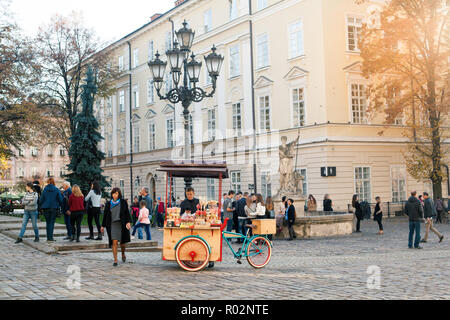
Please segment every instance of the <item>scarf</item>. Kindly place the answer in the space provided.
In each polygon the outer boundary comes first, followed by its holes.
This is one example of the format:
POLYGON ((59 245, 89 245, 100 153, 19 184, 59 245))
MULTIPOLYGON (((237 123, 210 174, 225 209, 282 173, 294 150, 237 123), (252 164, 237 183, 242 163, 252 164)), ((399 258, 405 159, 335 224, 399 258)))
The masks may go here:
POLYGON ((110 202, 111 204, 111 208, 113 208, 118 205, 120 204, 120 199, 119 199, 116 201, 115 202, 112 198, 110 202))

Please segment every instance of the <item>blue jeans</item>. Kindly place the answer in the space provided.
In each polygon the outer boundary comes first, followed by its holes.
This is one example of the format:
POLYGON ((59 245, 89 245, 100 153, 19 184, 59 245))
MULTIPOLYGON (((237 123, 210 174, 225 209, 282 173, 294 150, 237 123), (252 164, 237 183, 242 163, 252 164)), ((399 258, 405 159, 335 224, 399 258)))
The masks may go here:
POLYGON ((410 221, 409 224, 409 237, 408 246, 410 249, 413 245, 413 241, 414 231, 415 233, 414 246, 415 248, 419 247, 420 239, 421 239, 420 234, 420 222, 416 221, 410 221))
POLYGON ((247 224, 247 219, 239 219, 238 222, 238 230, 240 230, 236 233, 240 233, 245 236, 246 236, 247 230, 248 229, 244 226, 247 224))
POLYGON ((147 240, 151 240, 150 225, 151 224, 143 224, 139 222, 133 227, 133 230, 132 235, 134 236, 136 232, 136 229, 138 229, 138 238, 141 239, 143 238, 142 231, 142 227, 144 228, 147 236, 147 240))
POLYGON ((22 228, 19 235, 19 238, 23 238, 29 220, 31 219, 35 235, 35 238, 39 238, 39 232, 37 224, 38 211, 25 211, 23 217, 22 228))
POLYGON ((64 214, 64 221, 66 226, 67 232, 67 236, 70 237, 72 236, 72 229, 70 221, 70 216, 68 216, 65 212, 64 214))
POLYGON ((233 228, 233 220, 231 217, 227 222, 227 226, 226 230, 229 232, 231 232, 233 228))
POLYGON ((44 214, 46 222, 46 228, 47 236, 47 240, 52 241, 54 240, 53 237, 54 226, 57 215, 58 209, 44 209, 44 214))

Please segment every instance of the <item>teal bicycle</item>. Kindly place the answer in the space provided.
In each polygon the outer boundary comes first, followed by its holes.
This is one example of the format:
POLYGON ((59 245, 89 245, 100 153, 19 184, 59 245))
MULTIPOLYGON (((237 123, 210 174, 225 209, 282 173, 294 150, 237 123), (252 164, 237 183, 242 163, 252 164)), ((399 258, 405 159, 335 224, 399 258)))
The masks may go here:
MULTIPOLYGON (((231 232, 226 231, 222 231, 222 236, 225 241, 232 252, 235 258, 240 265, 242 263, 240 259, 246 258, 249 264, 253 267, 257 269, 265 267, 270 261, 272 253, 272 242, 268 239, 266 235, 259 235, 249 236, 250 230, 254 228, 254 225, 246 225, 247 229, 247 232, 245 236, 242 234, 231 232), (243 240, 242 246, 236 251, 232 248, 231 241, 233 239, 243 240)), ((226 226, 228 218, 226 219, 223 225, 226 226)))

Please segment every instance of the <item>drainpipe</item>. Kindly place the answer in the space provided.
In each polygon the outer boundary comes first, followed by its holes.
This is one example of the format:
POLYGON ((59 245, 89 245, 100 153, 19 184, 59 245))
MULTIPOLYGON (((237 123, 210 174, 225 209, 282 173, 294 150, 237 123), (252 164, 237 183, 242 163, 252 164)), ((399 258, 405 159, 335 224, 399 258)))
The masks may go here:
POLYGON ((254 140, 253 147, 253 172, 254 188, 253 192, 257 194, 257 175, 256 152, 256 120, 255 101, 254 78, 254 66, 253 33, 253 29, 251 17, 252 15, 252 2, 253 1, 249 0, 249 23, 250 43, 250 47, 251 69, 251 75, 252 97, 252 106, 253 128, 253 136, 254 140))
POLYGON ((127 40, 129 55, 129 101, 130 129, 130 201, 132 200, 133 196, 133 166, 132 168, 133 162, 133 133, 132 114, 132 74, 131 69, 132 69, 131 65, 132 61, 131 56, 132 55, 131 48, 131 43, 127 40))

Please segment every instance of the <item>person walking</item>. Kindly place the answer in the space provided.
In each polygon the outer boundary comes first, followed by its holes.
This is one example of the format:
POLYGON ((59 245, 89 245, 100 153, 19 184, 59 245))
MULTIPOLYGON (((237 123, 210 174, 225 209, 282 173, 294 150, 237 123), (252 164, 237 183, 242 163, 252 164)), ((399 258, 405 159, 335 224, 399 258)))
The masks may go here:
POLYGON ((317 202, 313 195, 311 193, 308 197, 307 202, 307 206, 305 211, 312 212, 318 211, 317 210, 317 202))
POLYGON ((55 242, 53 235, 54 230, 54 226, 57 215, 63 204, 63 198, 61 193, 59 189, 55 185, 55 181, 52 177, 47 180, 47 184, 43 191, 39 200, 39 207, 43 210, 46 223, 46 230, 47 242, 55 242))
POLYGON ((68 204, 69 208, 70 221, 72 229, 72 237, 70 241, 76 240, 76 242, 80 242, 81 228, 81 224, 85 210, 84 201, 84 197, 78 185, 74 185, 72 189, 72 194, 70 195, 68 204))
POLYGON ((93 181, 91 185, 91 189, 85 199, 86 204, 87 202, 88 225, 90 233, 89 237, 86 238, 86 240, 94 240, 93 221, 94 220, 97 228, 98 236, 95 240, 100 241, 102 240, 101 226, 100 219, 101 203, 102 193, 100 185, 97 181, 93 181))
POLYGON ((27 193, 25 195, 21 203, 24 205, 24 212, 22 226, 18 239, 15 243, 20 243, 24 241, 22 239, 25 233, 28 222, 31 219, 32 224, 35 236, 34 242, 39 242, 39 230, 37 225, 38 209, 38 194, 33 189, 33 183, 27 183, 26 188, 27 193))
POLYGON ((295 222, 296 217, 296 213, 294 205, 293 206, 294 202, 292 199, 288 199, 287 202, 287 206, 285 218, 288 224, 289 233, 290 239, 289 237, 288 241, 291 241, 296 238, 296 235, 294 231, 293 226, 295 222))
POLYGON ((68 214, 69 209, 68 202, 69 198, 72 193, 70 182, 64 180, 62 188, 64 189, 63 194, 62 192, 63 198, 62 213, 64 217, 64 222, 66 226, 67 234, 67 236, 63 239, 66 240, 70 240, 72 237, 72 228, 70 224, 70 217, 68 214))
POLYGON ((433 226, 433 219, 435 219, 437 215, 437 212, 434 204, 432 199, 430 198, 428 193, 424 191, 423 195, 424 199, 424 216, 426 220, 425 224, 426 232, 425 230, 425 234, 424 238, 419 242, 425 243, 427 242, 428 236, 430 230, 436 234, 439 239, 439 243, 443 241, 444 236, 433 226))
MULTIPOLYGON (((148 209, 147 207, 146 209, 146 201, 142 200, 140 203, 140 209, 138 219, 138 221, 134 227, 132 232, 132 236, 131 239, 133 239, 137 229, 141 229, 144 228, 146 233, 147 239, 149 241, 151 240, 150 225, 150 218, 149 220, 150 213, 148 209)), ((138 238, 141 239, 143 238, 138 238)))
POLYGON ((437 214, 436 223, 442 223, 442 217, 444 210, 444 204, 441 198, 438 196, 436 200, 435 207, 437 214))
POLYGON ((409 219, 409 231, 408 246, 411 250, 413 247, 413 238, 415 232, 414 244, 414 248, 419 249, 423 248, 419 246, 420 240, 420 224, 422 221, 424 216, 424 212, 423 207, 419 199, 417 199, 417 191, 411 192, 411 196, 408 200, 405 205, 405 212, 409 219))
POLYGON ((356 227, 356 233, 360 233, 360 225, 361 221, 363 218, 363 212, 360 204, 358 195, 355 194, 352 199, 352 207, 355 208, 355 215, 357 220, 356 227))
POLYGON ((122 257, 122 261, 126 263, 126 257, 125 253, 126 249, 126 243, 130 243, 131 217, 127 202, 123 198, 120 188, 113 188, 111 192, 111 200, 106 203, 104 213, 101 230, 102 234, 106 227, 109 240, 109 244, 112 248, 114 260, 113 266, 117 267, 117 255, 118 243, 120 242, 122 257))
POLYGON ((381 235, 385 234, 384 233, 382 223, 382 218, 383 212, 381 206, 381 199, 378 195, 375 199, 376 199, 376 203, 374 211, 374 221, 376 221, 377 222, 379 226, 379 230, 378 234, 381 235))
POLYGON ((131 208, 132 222, 132 226, 136 225, 137 221, 138 221, 139 211, 139 200, 137 196, 136 195, 133 199, 133 202, 130 207, 131 208))
POLYGON ((328 212, 333 211, 332 205, 332 200, 330 198, 329 194, 325 194, 323 202, 323 211, 324 211, 328 212))
POLYGON ((233 228, 233 216, 234 210, 233 205, 233 201, 235 194, 234 190, 230 190, 227 195, 224 201, 223 206, 224 217, 222 218, 226 219, 228 218, 226 231, 231 232, 233 228))

